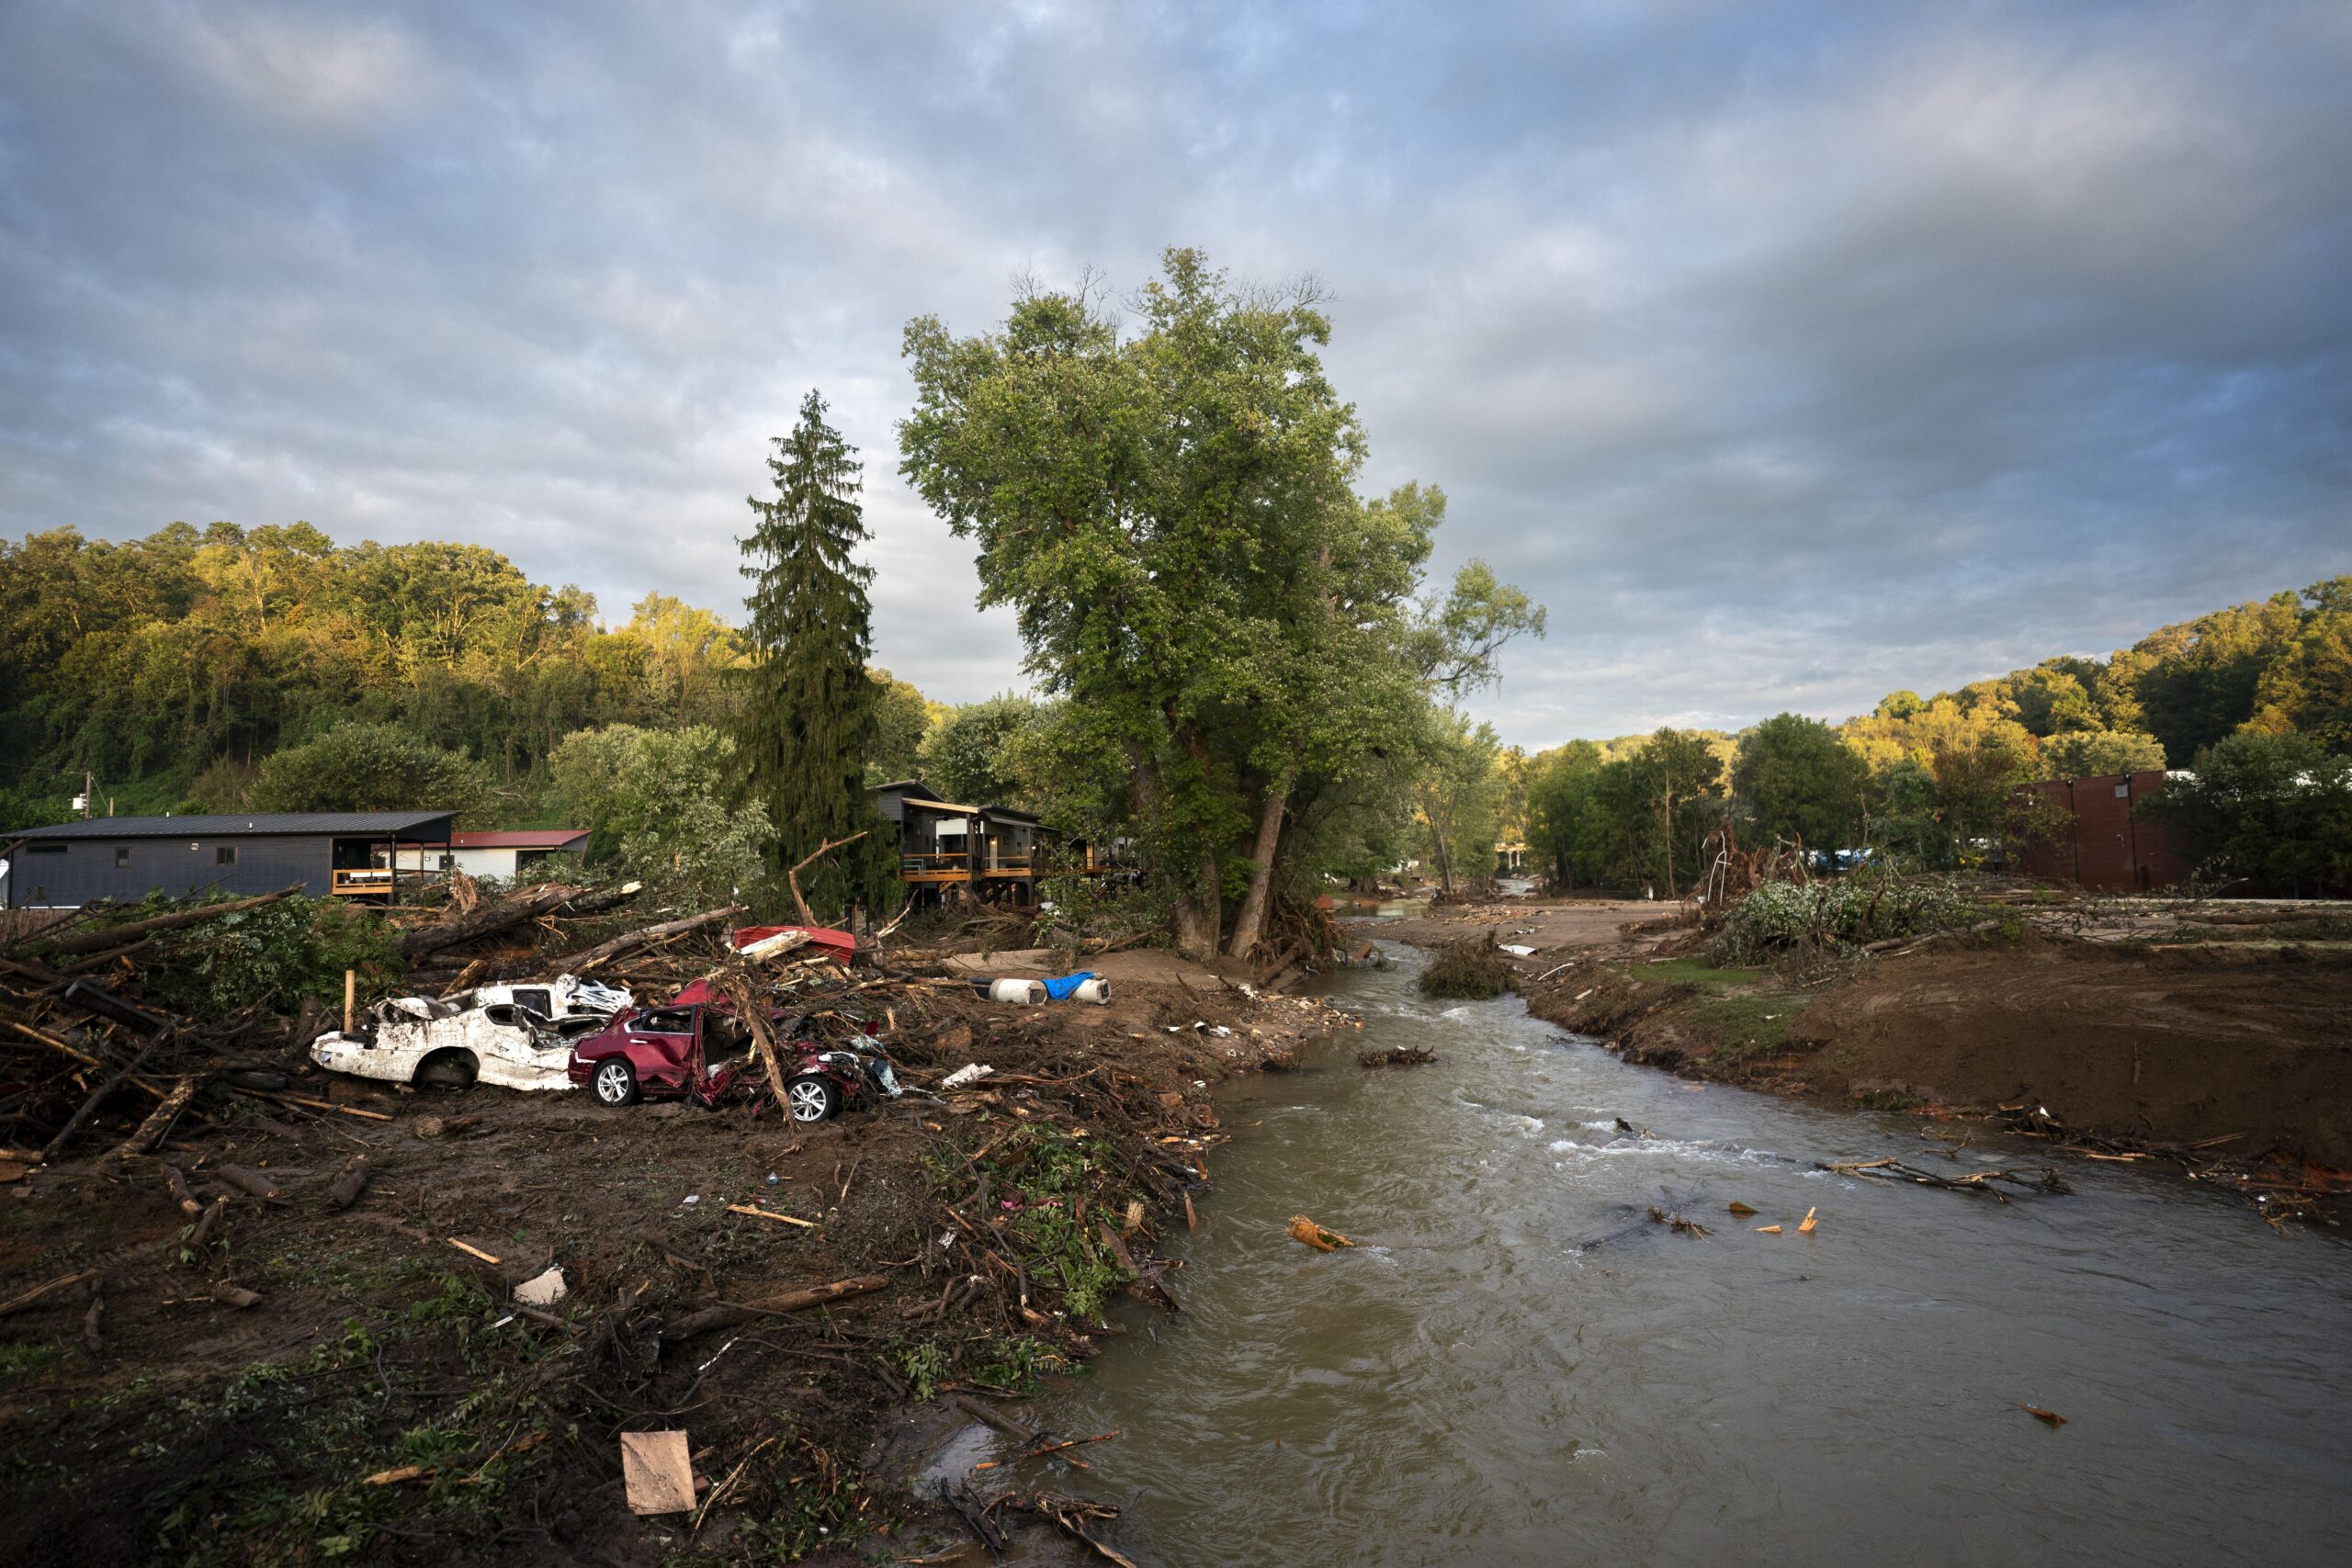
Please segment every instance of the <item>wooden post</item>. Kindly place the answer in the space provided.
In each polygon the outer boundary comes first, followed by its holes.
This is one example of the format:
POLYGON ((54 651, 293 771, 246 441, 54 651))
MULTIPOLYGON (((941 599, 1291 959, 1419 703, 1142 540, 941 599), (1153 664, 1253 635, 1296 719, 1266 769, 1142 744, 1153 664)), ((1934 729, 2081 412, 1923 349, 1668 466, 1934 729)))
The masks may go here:
POLYGON ((347 1035, 354 1032, 356 1002, 356 969, 346 969, 345 993, 343 1031, 347 1035))

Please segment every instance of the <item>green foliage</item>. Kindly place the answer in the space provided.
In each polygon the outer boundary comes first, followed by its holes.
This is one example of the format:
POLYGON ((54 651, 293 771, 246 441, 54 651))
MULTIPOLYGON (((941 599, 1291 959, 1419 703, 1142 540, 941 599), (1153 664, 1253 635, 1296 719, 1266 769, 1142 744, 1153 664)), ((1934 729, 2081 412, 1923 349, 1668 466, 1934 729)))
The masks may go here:
POLYGON ((478 810, 488 794, 488 782, 480 768, 462 754, 433 744, 399 724, 348 722, 335 726, 314 740, 277 752, 261 763, 244 805, 260 812, 364 811, 425 809, 478 810))
POLYGON ((875 739, 865 759, 867 784, 876 785, 906 778, 916 771, 920 750, 931 730, 947 716, 945 705, 929 702, 913 684, 897 679, 886 671, 869 669, 865 673, 875 686, 875 739))
POLYGON ((2352 758, 2327 753, 2317 740, 2306 736, 2243 733, 2220 740, 2199 756, 2192 776, 2174 779, 2143 808, 2179 829, 2195 846, 2204 874, 2263 892, 2289 896, 2352 890, 2352 758))
POLYGON ((1752 814, 1754 837, 1762 845, 1785 838, 1827 851, 1860 843, 1867 766, 1828 724, 1785 712, 1743 735, 1731 774, 1732 790, 1746 811, 1752 814))
POLYGON ((935 1337, 910 1344, 899 1354, 900 1368, 906 1378, 914 1402, 928 1402, 951 1377, 952 1364, 948 1348, 935 1337))
POLYGON ((0 1381, 19 1377, 36 1376, 51 1369, 63 1358, 60 1349, 54 1344, 12 1341, 0 1345, 0 1381))
POLYGON ((1094 1322, 1126 1278, 1098 1235, 1096 1227, 1078 1218, 1077 1204, 1081 1196, 1100 1202, 1103 1195, 1096 1190, 1114 1175, 1091 1143, 1048 1130, 1023 1128, 987 1163, 992 1189, 1018 1206, 1006 1235, 1021 1247, 1033 1287, 1048 1286, 1060 1292, 1065 1311, 1073 1318, 1094 1322))
POLYGON ((697 907, 774 898, 766 853, 771 838, 763 807, 729 805, 736 787, 735 741, 706 725, 665 732, 616 724, 569 736, 549 761, 554 795, 579 821, 594 824, 588 859, 591 865, 612 867, 697 907))
POLYGON ((1451 709, 1434 716, 1424 749, 1415 801, 1421 858, 1437 869, 1442 888, 1453 892, 1460 880, 1491 877, 1496 867, 1494 852, 1505 783, 1497 767, 1501 750, 1493 728, 1484 722, 1473 727, 1464 715, 1451 709))
MULTIPOLYGON (((345 970, 356 969, 367 985, 397 976, 402 968, 395 936, 376 911, 329 897, 312 898, 298 894, 255 908, 218 918, 164 935, 139 955, 143 998, 151 1006, 201 1017, 220 1017, 249 1005, 290 1014, 306 997, 328 1002, 341 998, 345 970)), ((184 908, 190 902, 157 894, 135 905, 120 906, 92 924, 119 924, 184 908)), ((229 896, 220 895, 194 902, 225 902, 229 896)))
POLYGON ((955 708, 924 737, 916 758, 920 776, 947 802, 974 805, 1002 805, 1026 809, 1034 799, 1021 774, 1021 740, 1047 718, 1045 710, 1032 699, 1008 694, 955 708))
POLYGON ((1724 964, 1756 964, 1787 952, 1813 950, 1838 944, 1860 946, 1875 941, 1910 937, 1965 924, 1973 913, 1966 904, 1939 885, 1906 879, 1886 871, 1865 871, 1831 881, 1763 883, 1730 909, 1712 950, 1713 958, 1724 964))
POLYGON ((2166 765, 2163 745, 2154 736, 2139 731, 2081 730, 2058 733, 2046 738, 2041 749, 2041 773, 2052 778, 2090 778, 2162 769, 2166 765))
POLYGON ((1032 671, 1058 707, 1049 745, 1066 757, 1081 748, 1073 806, 1135 835, 1164 878, 1183 948, 1203 954, 1218 945, 1227 900, 1239 898, 1233 949, 1250 952, 1273 883, 1314 862, 1303 833, 1329 795, 1401 805, 1401 791, 1361 787, 1420 726, 1432 690, 1485 680, 1503 637, 1540 627, 1540 613, 1474 562, 1439 605, 1414 605, 1443 494, 1411 485, 1368 503, 1351 491, 1366 450, 1360 426, 1322 370, 1329 327, 1311 289, 1283 296, 1235 289, 1195 252, 1177 249, 1135 303, 1137 330, 1126 333, 1091 289, 1020 298, 1000 333, 956 340, 931 317, 910 323, 905 344, 919 397, 900 429, 901 473, 955 532, 977 543, 983 604, 1013 606, 1032 671))
POLYGON ((820 919, 844 917, 854 904, 877 911, 896 904, 897 846, 866 793, 865 763, 880 739, 880 691, 865 671, 871 636, 867 585, 874 572, 854 558, 854 550, 870 538, 856 498, 862 464, 824 418, 826 404, 811 390, 791 434, 776 439, 770 463, 775 499, 748 501, 757 521, 741 547, 754 588, 747 603, 755 662, 744 681, 745 701, 739 727, 749 798, 763 806, 774 834, 771 861, 779 874, 829 842, 865 834, 800 874, 800 886, 820 919))

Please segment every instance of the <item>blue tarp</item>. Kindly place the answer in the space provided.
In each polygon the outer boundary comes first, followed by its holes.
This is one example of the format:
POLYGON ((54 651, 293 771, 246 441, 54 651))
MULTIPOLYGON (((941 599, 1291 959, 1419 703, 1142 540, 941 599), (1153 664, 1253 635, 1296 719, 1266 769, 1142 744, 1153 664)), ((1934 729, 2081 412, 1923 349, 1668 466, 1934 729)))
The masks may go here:
POLYGON ((1069 999, 1081 983, 1097 977, 1093 972, 1079 972, 1066 976, 1046 978, 1041 981, 1050 1000, 1069 999))

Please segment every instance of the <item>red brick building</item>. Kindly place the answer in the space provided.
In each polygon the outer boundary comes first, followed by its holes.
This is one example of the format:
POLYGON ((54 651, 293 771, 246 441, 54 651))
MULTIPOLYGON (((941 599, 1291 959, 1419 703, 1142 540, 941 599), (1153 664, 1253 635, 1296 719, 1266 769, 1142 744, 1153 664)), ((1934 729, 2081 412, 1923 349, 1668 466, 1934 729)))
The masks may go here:
POLYGON ((2168 775, 2161 770, 2129 774, 2043 782, 2024 787, 2054 815, 2055 830, 2025 844, 2018 868, 2029 875, 2103 891, 2127 892, 2156 890, 2188 877, 2193 864, 2189 848, 2162 819, 2141 816, 2135 807, 2162 792, 2168 775))

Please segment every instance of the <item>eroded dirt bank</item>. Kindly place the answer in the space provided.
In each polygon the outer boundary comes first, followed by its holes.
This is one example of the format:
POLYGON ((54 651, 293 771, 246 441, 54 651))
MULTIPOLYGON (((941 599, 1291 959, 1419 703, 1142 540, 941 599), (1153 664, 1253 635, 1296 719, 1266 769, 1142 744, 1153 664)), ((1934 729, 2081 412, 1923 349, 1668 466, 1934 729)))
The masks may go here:
POLYGON ((1808 984, 1768 969, 1717 967, 1652 904, 1505 902, 1363 929, 1424 945, 1486 934, 1538 949, 1518 963, 1532 1013, 1608 1042, 1629 1058, 1683 1074, 1879 1106, 2018 1114, 2120 1146, 2203 1146, 2243 1161, 2268 1156, 2352 1167, 2352 949, 2341 942, 2182 940, 2141 914, 2129 936, 2096 929, 2053 935, 2029 922, 1834 968, 1808 984))
MULTIPOLYGON (((1182 1226, 1220 1136, 1209 1089, 1330 1027, 1321 1003, 1250 994, 1200 972, 1117 983, 1113 1005, 992 1006, 948 977, 892 981, 884 1041, 910 1087, 927 1092, 967 1062, 996 1069, 975 1088, 847 1114, 798 1136, 775 1112, 650 1105, 609 1111, 583 1094, 424 1093, 335 1079, 331 1109, 209 1099, 153 1157, 44 1167, 0 1190, 0 1558, 22 1562, 655 1562, 707 1553, 717 1560, 884 1561, 950 1551, 970 1540, 962 1519, 904 1489, 900 1438, 959 1397, 1013 1416, 1036 1378, 1095 1352, 1104 1303, 1130 1289, 1153 1294, 1155 1238, 1182 1226), (625 1501, 618 1435, 665 1427, 688 1432, 703 1512, 640 1519, 625 1501), (542 1312, 517 1310, 514 1286, 560 1265, 569 1293, 542 1312), (332 1212, 326 1190, 360 1153, 373 1174, 357 1202, 332 1212), (227 1202, 198 1235, 164 1168, 180 1172, 200 1211, 227 1202), (813 1309, 790 1293, 846 1280, 866 1288, 813 1309)), ((986 1476, 977 1496, 1083 1489, 1046 1461, 986 1476)))

